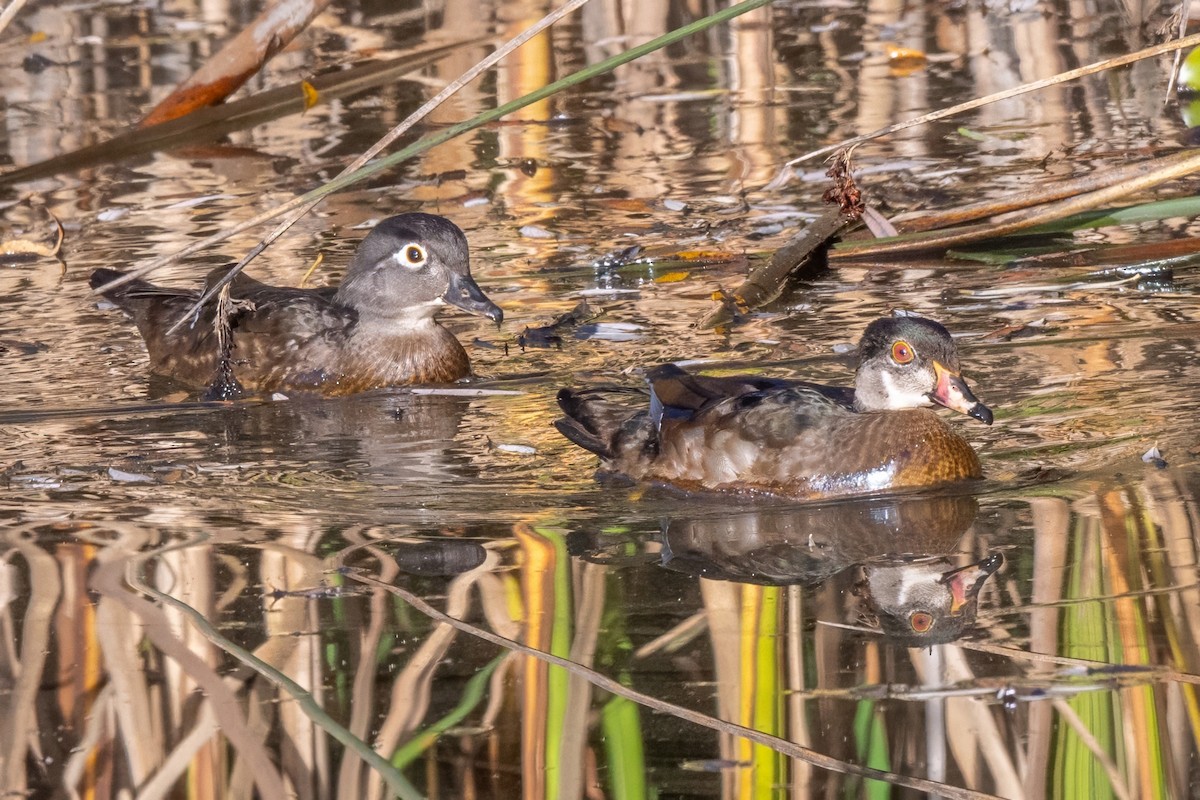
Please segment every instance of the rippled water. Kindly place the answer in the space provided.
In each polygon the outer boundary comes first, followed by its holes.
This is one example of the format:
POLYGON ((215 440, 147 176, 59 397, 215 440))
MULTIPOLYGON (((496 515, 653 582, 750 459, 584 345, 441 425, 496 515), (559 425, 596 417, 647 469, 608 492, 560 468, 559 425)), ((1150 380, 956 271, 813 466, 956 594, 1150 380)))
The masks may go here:
MULTIPOLYGON (((813 164, 779 193, 760 189, 790 156, 949 104, 1139 46, 1166 13, 1104 6, 1080 22, 1058 3, 1020 9, 853 4, 829 10, 795 2, 697 38, 465 137, 325 202, 250 267, 258 279, 294 285, 321 253, 317 282, 334 282, 369 221, 416 207, 450 216, 469 234, 476 278, 507 315, 501 330, 473 316, 446 315, 474 361, 477 395, 378 391, 344 399, 202 403, 148 376, 145 349, 132 325, 89 293, 88 273, 166 254, 313 188, 488 49, 470 42, 406 81, 193 147, 0 189, 0 203, 33 196, 67 228, 62 259, 0 266, 0 730, 0 782, 11 796, 365 797, 386 794, 385 770, 345 744, 355 738, 401 765, 393 790, 428 797, 875 797, 975 791, 1010 797, 1194 797, 1200 633, 1195 498, 1200 382, 1195 271, 1186 259, 1152 282, 1098 273, 1100 257, 1017 262, 1035 250, 1189 239, 1187 218, 1012 242, 1010 259, 838 261, 769 308, 717 333, 693 327, 714 300, 820 209, 824 167, 813 164), (640 382, 642 368, 672 360, 840 383, 851 378, 845 352, 869 321, 898 307, 940 319, 959 337, 965 372, 997 424, 951 421, 979 449, 988 478, 969 495, 812 506, 677 496, 594 482, 595 459, 554 432, 554 394, 563 385, 640 382), (573 308, 584 295, 601 316, 549 347, 521 346, 519 335, 573 308), (958 614, 945 611, 957 566, 996 568, 958 614), (656 699, 779 738, 757 743, 651 703, 656 699), (924 65, 888 60, 893 43, 929 52, 924 65), (435 616, 440 611, 509 640, 491 642, 435 616), (853 772, 862 765, 903 776, 892 788, 853 772), (622 700, 596 673, 649 697, 622 700), (514 643, 574 662, 571 673, 514 643)), ((1169 63, 1157 60, 866 144, 855 153, 863 186, 884 211, 953 206, 1183 147, 1184 127, 1160 109, 1169 63)), ((26 8, 0 50, 7 102, 0 157, 22 166, 119 132, 188 71, 210 37, 251 10, 185 6, 165 10, 108 6, 26 8), (34 52, 55 62, 38 73, 21 67, 34 52)), ((385 59, 417 43, 512 35, 540 16, 540 6, 466 3, 329 12, 254 85, 286 85, 365 50, 385 59)), ((460 120, 691 17, 694 4, 641 2, 638 13, 593 0, 584 21, 565 24, 437 112, 426 130, 460 120)), ((245 252, 262 232, 253 230, 154 278, 180 286, 245 252)))

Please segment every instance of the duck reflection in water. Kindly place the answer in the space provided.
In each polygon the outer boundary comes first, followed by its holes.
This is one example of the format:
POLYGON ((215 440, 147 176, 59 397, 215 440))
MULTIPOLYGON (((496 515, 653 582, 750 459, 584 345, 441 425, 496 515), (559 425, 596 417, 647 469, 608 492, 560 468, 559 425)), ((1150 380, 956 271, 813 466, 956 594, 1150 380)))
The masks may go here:
MULTIPOLYGON (((775 586, 798 585, 811 589, 852 570, 862 570, 850 596, 864 599, 866 616, 891 640, 906 646, 921 647, 953 641, 967 633, 975 621, 978 595, 987 579, 1003 565, 1003 556, 997 552, 963 567, 955 557, 963 536, 976 518, 977 504, 971 496, 890 498, 825 506, 772 508, 669 519, 663 523, 661 563, 669 569, 711 579, 775 586)), ((583 556, 592 560, 608 560, 601 548, 594 547, 583 556)))
MULTIPOLYGON (((413 492, 474 479, 476 471, 455 440, 471 406, 471 397, 382 390, 336 399, 309 397, 286 402, 245 403, 227 406, 189 403, 132 407, 99 422, 88 422, 79 432, 98 441, 129 442, 127 454, 115 453, 114 463, 131 472, 156 472, 173 469, 220 475, 229 470, 213 469, 213 462, 236 466, 240 482, 266 475, 279 479, 291 473, 302 474, 304 483, 328 481, 348 487, 358 484, 400 488, 410 500, 413 492)), ((360 511, 363 498, 336 493, 323 498, 322 503, 347 502, 352 510, 360 511)))

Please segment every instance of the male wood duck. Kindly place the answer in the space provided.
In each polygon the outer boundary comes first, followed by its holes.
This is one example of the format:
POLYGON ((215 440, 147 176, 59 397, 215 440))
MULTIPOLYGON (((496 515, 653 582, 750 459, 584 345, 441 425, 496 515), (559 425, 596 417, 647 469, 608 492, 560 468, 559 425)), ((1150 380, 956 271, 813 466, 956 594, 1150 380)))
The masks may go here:
POLYGON ((1004 564, 1004 556, 999 551, 967 566, 955 567, 947 558, 907 563, 900 562, 866 567, 865 594, 880 627, 893 641, 911 647, 924 647, 957 640, 972 627, 976 617, 978 596, 987 579, 1004 564))
MULTIPOLYGON (((486 297, 469 273, 468 243, 461 229, 445 218, 423 213, 407 213, 384 219, 362 240, 339 287, 309 289, 273 287, 239 274, 232 283, 232 342, 227 366, 238 383, 251 392, 295 391, 341 396, 374 388, 419 383, 450 383, 470 375, 469 357, 454 335, 437 321, 435 314, 447 303, 501 323, 503 311, 486 297)), ((137 279, 103 293, 106 297, 132 316, 149 350, 152 370, 191 386, 204 387, 212 382, 222 361, 214 325, 214 304, 209 304, 199 318, 170 335, 166 332, 185 315, 202 292, 161 287, 137 279)), ((90 285, 96 289, 124 274, 117 270, 100 269, 91 274, 90 285)), ((211 286, 228 272, 229 265, 210 272, 206 285, 211 286)))
POLYGON ((671 364, 649 371, 649 409, 629 408, 630 389, 561 390, 557 399, 566 416, 554 424, 573 443, 601 456, 603 470, 640 481, 673 486, 684 490, 759 493, 806 499, 919 488, 983 477, 980 462, 972 447, 926 406, 943 405, 991 425, 993 413, 977 400, 959 373, 959 357, 949 333, 937 322, 916 317, 890 317, 871 322, 860 340, 854 389, 747 376, 714 378, 690 374, 671 364))

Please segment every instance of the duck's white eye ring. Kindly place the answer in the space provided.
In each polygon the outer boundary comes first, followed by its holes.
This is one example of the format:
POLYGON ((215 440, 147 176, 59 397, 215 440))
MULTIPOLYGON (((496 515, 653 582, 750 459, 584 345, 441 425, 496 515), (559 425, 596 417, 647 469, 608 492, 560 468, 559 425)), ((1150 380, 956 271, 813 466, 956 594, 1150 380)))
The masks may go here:
POLYGON ((428 257, 426 249, 420 244, 415 242, 405 243, 392 257, 400 264, 409 269, 415 270, 421 268, 426 264, 428 257))

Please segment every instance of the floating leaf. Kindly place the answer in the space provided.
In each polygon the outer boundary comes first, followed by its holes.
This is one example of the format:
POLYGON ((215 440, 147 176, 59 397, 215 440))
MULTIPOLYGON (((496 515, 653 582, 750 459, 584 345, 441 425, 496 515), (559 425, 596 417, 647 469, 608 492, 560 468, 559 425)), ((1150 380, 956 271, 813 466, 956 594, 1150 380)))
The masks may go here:
POLYGON ((110 222, 115 221, 127 216, 131 213, 131 208, 120 206, 110 208, 100 211, 97 215, 97 220, 103 222, 110 222))
POLYGON ((1200 92, 1200 47, 1191 50, 1183 61, 1180 67, 1177 80, 1177 90, 1183 93, 1195 93, 1200 92))
POLYGON ((592 339, 619 342, 633 341, 642 337, 641 326, 633 323, 615 322, 596 323, 581 325, 576 330, 576 337, 583 340, 592 339))
POLYGON ((672 254, 672 258, 680 261, 713 262, 721 263, 735 261, 741 258, 741 254, 738 254, 726 251, 702 250, 693 250, 691 251, 683 251, 672 254))
POLYGON ((923 63, 926 59, 926 54, 922 51, 905 47, 892 45, 894 46, 889 47, 887 53, 889 61, 893 64, 911 62, 918 62, 923 63))
POLYGON ((208 195, 187 198, 176 202, 166 207, 168 209, 187 209, 196 207, 215 200, 236 199, 236 196, 228 194, 212 194, 208 195))
POLYGON ((921 71, 926 67, 926 53, 918 50, 897 46, 893 46, 888 49, 889 71, 893 76, 902 77, 921 71))
POLYGON ((654 278, 654 282, 659 284, 679 282, 688 278, 690 273, 683 271, 675 271, 673 272, 669 272, 654 278))
POLYGON ((302 80, 300 86, 304 99, 304 109, 307 110, 316 105, 319 101, 319 92, 313 85, 306 80, 302 80))
POLYGON ((536 448, 528 445, 505 443, 496 443, 491 446, 497 451, 523 455, 533 455, 537 453, 536 448))
POLYGON ((621 210, 636 213, 653 213, 653 208, 643 200, 634 198, 611 198, 603 201, 603 204, 615 210, 621 210))

